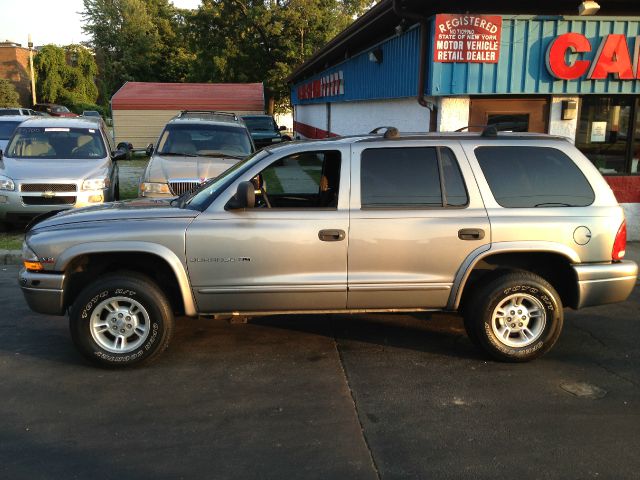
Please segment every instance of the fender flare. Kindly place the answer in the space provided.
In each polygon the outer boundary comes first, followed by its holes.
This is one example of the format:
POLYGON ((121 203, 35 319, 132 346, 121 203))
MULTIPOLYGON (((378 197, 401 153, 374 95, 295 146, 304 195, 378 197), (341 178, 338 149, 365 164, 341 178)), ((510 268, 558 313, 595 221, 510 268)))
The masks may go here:
POLYGON ((446 309, 454 311, 458 310, 466 282, 477 264, 485 258, 496 254, 507 253, 549 253, 563 256, 572 264, 580 263, 580 258, 574 250, 563 244, 553 242, 539 241, 528 241, 524 242, 500 242, 494 243, 480 247, 472 252, 466 257, 456 275, 449 297, 446 309))
POLYGON ((198 315, 196 305, 191 288, 185 265, 173 251, 166 247, 155 243, 138 241, 116 241, 114 242, 92 242, 80 244, 70 247, 59 255, 57 259, 54 267, 56 271, 64 271, 71 261, 81 255, 126 252, 132 252, 147 253, 155 255, 166 262, 169 265, 177 279, 185 310, 185 315, 193 317, 198 315))

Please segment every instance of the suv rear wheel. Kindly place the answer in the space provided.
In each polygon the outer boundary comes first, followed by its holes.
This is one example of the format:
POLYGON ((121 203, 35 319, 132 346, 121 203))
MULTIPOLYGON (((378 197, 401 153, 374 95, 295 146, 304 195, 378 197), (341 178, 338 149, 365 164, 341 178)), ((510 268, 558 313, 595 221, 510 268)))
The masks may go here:
POLYGON ((541 277, 529 272, 517 272, 505 274, 492 281, 473 295, 469 307, 465 309, 465 327, 471 340, 497 360, 512 362, 523 362, 533 360, 551 349, 559 337, 563 324, 563 312, 560 297, 553 287, 541 277))
POLYGON ((82 354, 94 362, 107 367, 124 367, 143 363, 152 360, 165 350, 173 333, 174 319, 170 304, 166 297, 156 284, 146 277, 132 272, 121 272, 108 275, 89 285, 79 294, 70 311, 70 330, 73 341, 82 354))

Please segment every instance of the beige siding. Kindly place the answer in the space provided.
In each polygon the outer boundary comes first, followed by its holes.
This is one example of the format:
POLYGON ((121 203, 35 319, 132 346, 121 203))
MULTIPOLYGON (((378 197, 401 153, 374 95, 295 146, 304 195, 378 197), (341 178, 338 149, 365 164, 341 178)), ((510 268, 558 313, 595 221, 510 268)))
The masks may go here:
POLYGON ((113 123, 115 139, 116 144, 122 142, 129 142, 133 144, 134 148, 144 148, 150 143, 155 144, 163 128, 170 119, 180 112, 176 110, 113 110, 113 123))
MULTIPOLYGON (((133 144, 134 148, 144 148, 150 143, 155 144, 163 128, 169 120, 180 112, 179 110, 113 110, 113 128, 116 144, 122 142, 128 142, 133 144)), ((240 115, 247 114, 262 113, 264 112, 235 112, 240 115)))

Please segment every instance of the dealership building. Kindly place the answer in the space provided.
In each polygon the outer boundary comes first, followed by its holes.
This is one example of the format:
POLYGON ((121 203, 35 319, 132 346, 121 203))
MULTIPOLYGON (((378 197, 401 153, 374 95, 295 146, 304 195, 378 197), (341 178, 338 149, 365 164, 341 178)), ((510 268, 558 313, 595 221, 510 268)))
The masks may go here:
POLYGON ((591 160, 605 177, 625 210, 631 239, 640 240, 640 3, 636 0, 600 0, 600 4, 575 0, 520 2, 497 0, 482 3, 481 9, 477 1, 456 1, 382 0, 290 75, 295 134, 303 139, 365 133, 379 126, 393 126, 404 132, 451 131, 472 126, 496 125, 503 130, 548 133, 567 137, 591 160))

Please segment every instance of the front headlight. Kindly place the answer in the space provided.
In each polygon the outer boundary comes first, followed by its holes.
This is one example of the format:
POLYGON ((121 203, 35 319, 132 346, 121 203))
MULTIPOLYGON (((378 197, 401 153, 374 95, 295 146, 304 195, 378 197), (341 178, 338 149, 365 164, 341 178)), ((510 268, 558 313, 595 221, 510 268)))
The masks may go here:
POLYGON ((45 270, 37 255, 30 248, 25 241, 23 241, 22 248, 22 256, 23 264, 26 269, 30 271, 40 271, 45 270))
POLYGON ((163 194, 170 194, 169 185, 165 183, 143 182, 140 185, 140 190, 142 194, 148 193, 163 194))
POLYGON ((22 246, 22 258, 23 260, 34 261, 38 261, 39 259, 37 255, 31 249, 26 242, 27 241, 23 241, 22 246))
POLYGON ((15 184, 12 179, 8 178, 10 177, 2 176, 0 174, 0 190, 6 190, 13 191, 15 188, 15 184))
POLYGON ((109 188, 110 184, 110 178, 98 178, 96 179, 90 179, 84 180, 82 186, 82 190, 102 190, 106 188, 109 188))

